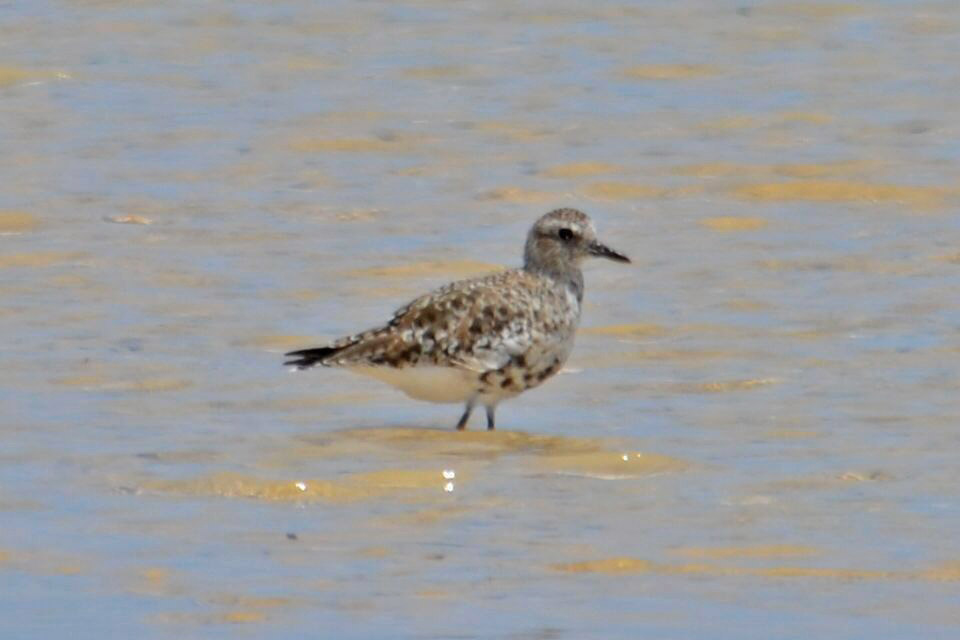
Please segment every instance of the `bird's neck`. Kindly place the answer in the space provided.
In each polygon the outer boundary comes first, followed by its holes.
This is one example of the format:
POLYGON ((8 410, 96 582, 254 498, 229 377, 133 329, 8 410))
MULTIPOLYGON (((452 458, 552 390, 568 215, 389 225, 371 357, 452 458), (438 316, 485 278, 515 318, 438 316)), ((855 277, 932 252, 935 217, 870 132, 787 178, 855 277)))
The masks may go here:
POLYGON ((578 266, 572 265, 566 265, 562 268, 555 267, 550 268, 545 265, 534 263, 527 261, 524 266, 524 270, 535 275, 547 278, 553 281, 559 286, 570 291, 576 298, 578 302, 582 302, 584 290, 584 280, 582 272, 578 266))

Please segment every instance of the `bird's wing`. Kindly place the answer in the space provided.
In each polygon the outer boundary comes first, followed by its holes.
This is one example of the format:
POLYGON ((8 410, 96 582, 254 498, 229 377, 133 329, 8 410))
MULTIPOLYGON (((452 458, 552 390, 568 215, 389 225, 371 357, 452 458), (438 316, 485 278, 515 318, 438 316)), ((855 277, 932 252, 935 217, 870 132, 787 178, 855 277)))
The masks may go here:
POLYGON ((452 283, 414 300, 397 311, 386 326, 339 340, 333 345, 337 352, 326 355, 323 364, 336 365, 384 365, 398 367, 421 365, 453 366, 479 372, 501 368, 512 359, 525 353, 541 341, 550 339, 551 327, 540 317, 547 291, 537 279, 520 270, 499 272, 486 277, 452 283))

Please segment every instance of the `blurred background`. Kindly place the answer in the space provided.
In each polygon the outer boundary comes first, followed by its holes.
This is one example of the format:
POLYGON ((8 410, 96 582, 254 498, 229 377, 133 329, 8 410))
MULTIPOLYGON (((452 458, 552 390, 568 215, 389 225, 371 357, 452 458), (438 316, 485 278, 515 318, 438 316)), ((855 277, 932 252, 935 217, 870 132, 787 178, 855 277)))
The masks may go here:
POLYGON ((256 638, 305 636, 337 638, 945 638, 960 634, 960 497, 958 465, 960 317, 960 117, 960 5, 938 0, 851 2, 684 0, 673 2, 397 2, 34 0, 0 3, 0 329, 5 337, 0 409, 0 637, 256 638), (497 433, 452 431, 461 408, 418 403, 374 382, 331 369, 289 374, 280 354, 380 323, 409 298, 449 280, 519 264, 524 233, 537 216, 557 206, 581 207, 633 265, 590 264, 579 342, 564 374, 500 408, 497 433))

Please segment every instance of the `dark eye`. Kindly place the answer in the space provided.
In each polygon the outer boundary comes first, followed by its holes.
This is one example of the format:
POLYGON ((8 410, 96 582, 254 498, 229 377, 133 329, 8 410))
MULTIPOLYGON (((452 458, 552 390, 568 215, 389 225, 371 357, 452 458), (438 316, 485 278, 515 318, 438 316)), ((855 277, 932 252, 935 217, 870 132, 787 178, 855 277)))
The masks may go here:
POLYGON ((569 241, 573 239, 574 235, 573 231, 568 228, 561 228, 558 232, 559 238, 564 241, 569 241))

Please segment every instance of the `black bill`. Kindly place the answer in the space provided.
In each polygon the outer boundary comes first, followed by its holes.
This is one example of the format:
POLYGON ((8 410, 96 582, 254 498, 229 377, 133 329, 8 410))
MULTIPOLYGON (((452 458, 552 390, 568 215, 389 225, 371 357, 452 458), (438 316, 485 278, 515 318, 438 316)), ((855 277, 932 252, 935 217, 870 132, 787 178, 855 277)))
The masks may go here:
POLYGON ((589 251, 590 255, 597 257, 606 258, 617 262, 630 263, 630 259, 625 255, 618 252, 598 242, 595 242, 590 246, 589 251))

